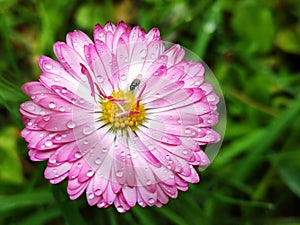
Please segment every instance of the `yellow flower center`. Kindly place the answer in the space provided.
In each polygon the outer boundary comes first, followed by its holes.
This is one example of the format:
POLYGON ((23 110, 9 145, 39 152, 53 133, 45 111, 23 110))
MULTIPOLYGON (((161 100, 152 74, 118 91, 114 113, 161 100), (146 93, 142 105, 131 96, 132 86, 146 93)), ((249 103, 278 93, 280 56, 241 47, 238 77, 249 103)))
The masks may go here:
POLYGON ((102 115, 100 118, 100 120, 104 121, 106 124, 111 126, 112 130, 116 131, 118 129, 126 129, 129 127, 133 131, 137 130, 137 127, 144 122, 146 117, 146 113, 143 104, 140 103, 140 99, 137 99, 132 92, 125 92, 120 90, 116 92, 112 92, 110 98, 103 98, 101 102, 102 111, 102 115))

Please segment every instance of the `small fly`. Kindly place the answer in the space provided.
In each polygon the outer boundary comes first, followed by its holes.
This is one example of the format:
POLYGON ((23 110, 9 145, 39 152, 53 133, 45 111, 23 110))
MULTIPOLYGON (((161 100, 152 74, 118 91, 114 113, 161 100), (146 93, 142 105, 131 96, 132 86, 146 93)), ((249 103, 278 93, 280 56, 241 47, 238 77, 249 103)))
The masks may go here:
POLYGON ((132 92, 133 93, 136 88, 140 85, 142 76, 140 73, 132 82, 132 84, 131 82, 129 89, 130 87, 130 92, 132 92))

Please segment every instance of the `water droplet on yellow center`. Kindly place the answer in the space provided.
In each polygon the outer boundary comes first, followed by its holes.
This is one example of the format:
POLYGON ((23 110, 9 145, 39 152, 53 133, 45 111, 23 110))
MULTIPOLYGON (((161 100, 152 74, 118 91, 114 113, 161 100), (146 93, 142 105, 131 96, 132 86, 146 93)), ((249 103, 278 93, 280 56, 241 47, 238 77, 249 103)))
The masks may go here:
POLYGON ((116 92, 112 92, 111 96, 114 98, 103 98, 101 102, 102 112, 102 116, 99 118, 107 124, 111 126, 113 130, 120 129, 125 129, 129 128, 134 131, 136 130, 138 126, 144 122, 146 117, 146 113, 144 107, 142 103, 137 104, 137 99, 132 92, 125 92, 121 90, 116 92))

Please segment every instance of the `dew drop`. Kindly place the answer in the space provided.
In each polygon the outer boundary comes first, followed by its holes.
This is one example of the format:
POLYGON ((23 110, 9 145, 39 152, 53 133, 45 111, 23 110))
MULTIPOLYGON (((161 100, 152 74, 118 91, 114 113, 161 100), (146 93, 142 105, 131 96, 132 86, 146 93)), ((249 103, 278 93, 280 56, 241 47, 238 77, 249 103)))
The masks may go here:
POLYGON ((54 79, 55 82, 58 82, 59 80, 58 76, 57 78, 56 76, 54 79))
POLYGON ((52 141, 48 140, 44 143, 46 147, 51 147, 53 145, 52 141))
POLYGON ((102 148, 102 152, 104 152, 104 153, 108 151, 108 148, 104 147, 102 148))
POLYGON ((74 156, 76 156, 74 157, 78 159, 82 157, 82 154, 78 151, 76 151, 74 156))
MULTIPOLYGON (((36 108, 34 105, 29 104, 27 107, 28 110, 33 112, 36 108)), ((32 97, 32 99, 33 99, 33 98, 32 97)))
POLYGON ((181 124, 182 122, 179 118, 177 121, 178 124, 181 124))
POLYGON ((93 193, 89 193, 88 195, 88 199, 93 199, 94 198, 94 194, 93 193))
POLYGON ((123 206, 119 206, 116 208, 118 212, 122 213, 125 212, 125 208, 124 210, 123 206))
POLYGON ((77 164, 77 168, 81 168, 82 166, 82 165, 79 161, 77 164))
POLYGON ((154 146, 150 144, 149 146, 148 144, 148 148, 150 151, 154 149, 154 146))
POLYGON ((44 133, 40 133, 39 137, 40 136, 42 139, 44 137, 44 133))
POLYGON ((94 171, 90 170, 86 173, 87 178, 88 177, 92 177, 94 175, 94 171))
POLYGON ((58 134, 56 134, 55 139, 56 140, 58 141, 62 139, 62 135, 58 134))
POLYGON ((188 149, 187 151, 186 149, 182 151, 182 153, 183 155, 187 155, 188 153, 188 149))
POLYGON ((94 191, 95 195, 100 196, 102 193, 103 192, 99 189, 97 189, 94 191))
POLYGON ((100 165, 101 163, 101 159, 100 158, 96 158, 95 160, 95 164, 100 165))
POLYGON ((68 92, 67 88, 63 87, 61 90, 61 93, 66 94, 68 92))
POLYGON ((146 183, 146 185, 151 185, 152 184, 152 180, 147 180, 146 183))
POLYGON ((120 77, 122 81, 125 81, 127 79, 127 75, 126 74, 122 74, 120 77))
POLYGON ((54 67, 53 66, 51 63, 47 62, 45 63, 44 64, 45 69, 50 70, 54 67))
POLYGON ((32 120, 31 122, 30 120, 27 124, 28 126, 32 126, 33 124, 32 120))
POLYGON ((151 198, 148 199, 149 204, 153 204, 155 201, 155 199, 151 198))
POLYGON ((49 104, 49 108, 52 109, 53 109, 57 106, 56 105, 54 102, 50 102, 49 104))
POLYGON ((66 124, 68 128, 72 129, 73 127, 74 129, 76 125, 75 124, 72 120, 70 121, 66 124))
POLYGON ((104 37, 104 33, 103 32, 99 32, 98 35, 99 39, 100 38, 104 37))
POLYGON ((52 164, 55 164, 56 163, 56 159, 54 157, 50 157, 52 158, 49 158, 49 162, 52 164))
POLYGON ((123 171, 116 171, 116 176, 118 177, 122 177, 123 175, 123 171))
POLYGON ((114 147, 114 149, 119 149, 119 145, 117 144, 115 144, 114 147))
POLYGON ((151 59, 155 59, 156 58, 156 54, 154 53, 153 52, 150 56, 151 59))
POLYGON ((84 140, 83 143, 85 145, 87 145, 89 143, 88 140, 84 140))
POLYGON ((146 49, 142 49, 139 54, 140 54, 141 59, 142 58, 145 58, 147 54, 147 53, 146 49))
POLYGON ((92 129, 90 126, 87 126, 83 128, 82 132, 84 135, 88 135, 92 133, 93 130, 92 129))
POLYGON ((200 86, 201 82, 200 84, 200 81, 195 81, 194 84, 196 86, 200 86))
POLYGON ((85 101, 83 98, 80 98, 79 103, 83 104, 85 101))
POLYGON ((107 204, 104 202, 102 202, 97 205, 101 208, 105 206, 107 204))
POLYGON ((213 95, 208 95, 207 98, 208 101, 213 102, 215 100, 215 96, 213 95))
POLYGON ((212 119, 207 119, 207 123, 211 124, 213 121, 212 119))
POLYGON ((137 158, 138 156, 137 152, 136 151, 132 151, 131 154, 132 159, 133 158, 137 158))
POLYGON ((191 133, 191 129, 190 128, 186 128, 184 132, 186 134, 190 134, 191 133))
POLYGON ((60 106, 59 109, 60 112, 64 112, 65 110, 64 106, 60 106))

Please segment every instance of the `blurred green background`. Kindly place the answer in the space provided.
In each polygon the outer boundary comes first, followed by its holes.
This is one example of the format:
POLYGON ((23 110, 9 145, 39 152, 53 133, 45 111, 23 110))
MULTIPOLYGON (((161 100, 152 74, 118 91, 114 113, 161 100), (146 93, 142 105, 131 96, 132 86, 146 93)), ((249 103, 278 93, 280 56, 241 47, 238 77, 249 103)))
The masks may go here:
POLYGON ((152 0, 142 1, 119 0, 113 1, 46 0, 42 1, 0 0, 0 189, 0 224, 13 225, 68 224, 72 225, 121 224, 145 225, 166 224, 188 225, 241 224, 300 225, 300 94, 300 0, 197 0, 185 1, 181 0, 169 1, 152 0), (219 154, 210 167, 201 173, 202 183, 190 185, 189 191, 179 193, 178 200, 171 199, 168 204, 159 209, 155 207, 142 209, 139 205, 126 214, 118 214, 114 208, 102 209, 88 206, 84 196, 75 201, 68 200, 65 183, 52 186, 42 177, 46 163, 33 163, 28 159, 25 141, 18 135, 23 126, 20 119, 19 105, 28 98, 21 92, 20 87, 24 82, 37 80, 40 73, 37 63, 39 55, 53 56, 52 45, 57 40, 64 41, 67 33, 75 29, 83 30, 91 36, 94 24, 99 23, 103 25, 108 20, 115 22, 122 20, 131 25, 139 25, 147 30, 153 27, 158 27, 164 40, 181 44, 199 55, 214 72, 223 90, 227 108, 227 128, 224 142, 219 154))

